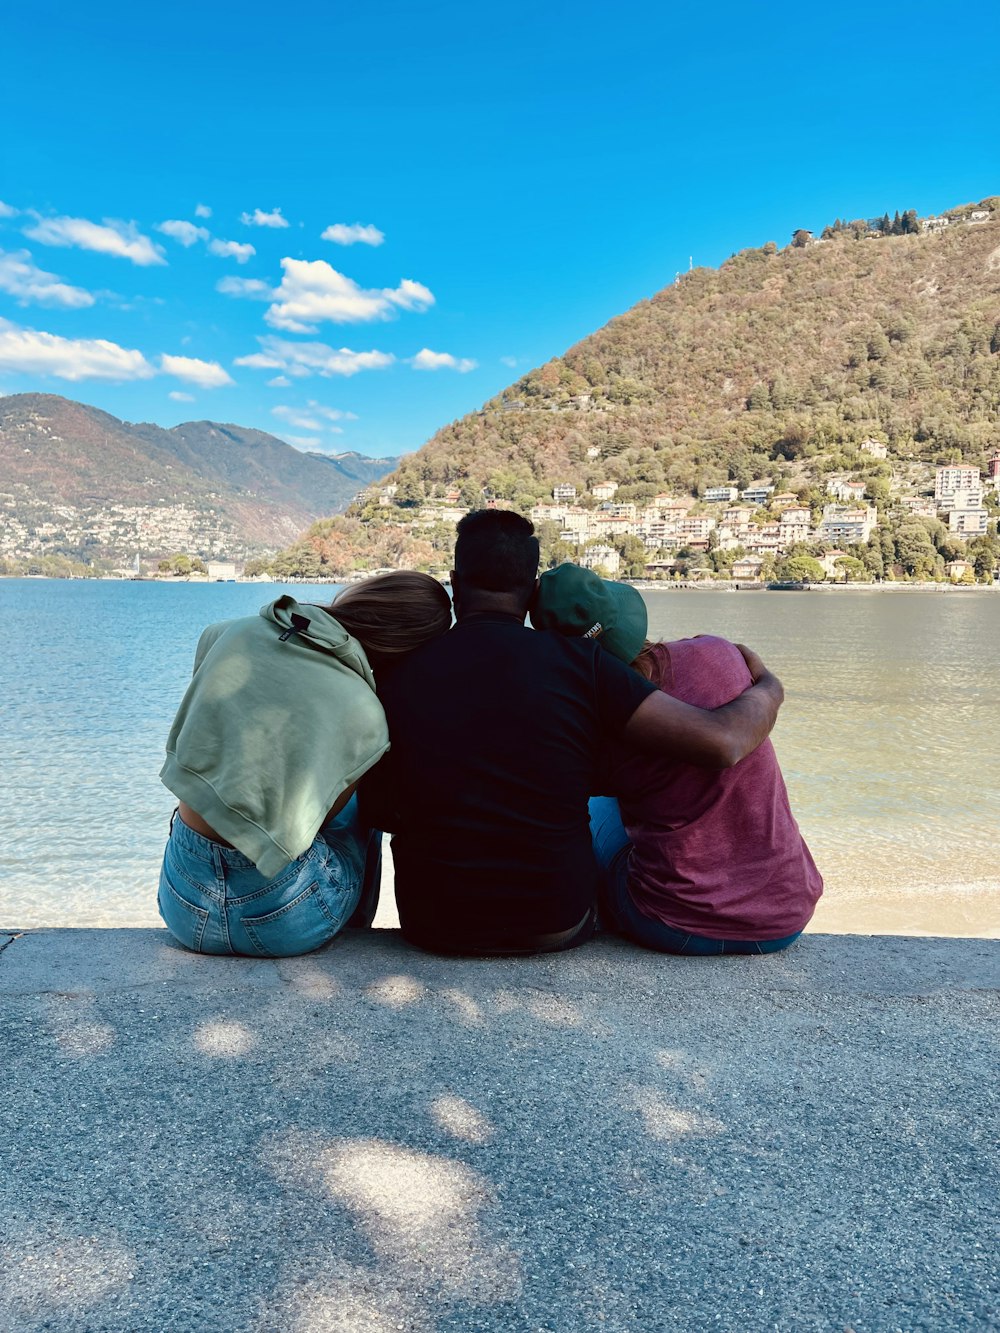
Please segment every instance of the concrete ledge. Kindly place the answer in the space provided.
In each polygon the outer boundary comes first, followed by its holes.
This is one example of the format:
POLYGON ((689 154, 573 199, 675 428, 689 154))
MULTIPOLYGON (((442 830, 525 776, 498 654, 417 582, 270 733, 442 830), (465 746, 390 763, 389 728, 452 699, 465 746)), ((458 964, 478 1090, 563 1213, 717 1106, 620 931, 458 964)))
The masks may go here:
POLYGON ((0 931, 0 1144, 0 1326, 5 1330, 150 1330, 576 1333, 598 1328, 643 1333, 982 1330, 1000 1327, 994 1251, 998 942, 809 935, 785 956, 679 961, 605 940, 565 955, 529 959, 445 960, 410 950, 393 931, 350 933, 321 954, 274 963, 187 955, 161 930, 0 931))

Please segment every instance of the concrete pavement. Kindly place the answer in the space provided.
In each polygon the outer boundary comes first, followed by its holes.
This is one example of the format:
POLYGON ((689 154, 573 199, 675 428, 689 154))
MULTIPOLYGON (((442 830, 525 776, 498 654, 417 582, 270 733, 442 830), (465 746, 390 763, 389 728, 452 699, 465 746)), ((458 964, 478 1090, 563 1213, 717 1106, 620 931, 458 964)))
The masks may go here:
POLYGON ((332 1333, 583 1333, 588 1330, 879 1333, 1000 1329, 996 1222, 996 1054, 1000 945, 992 941, 808 935, 785 956, 694 960, 659 957, 607 938, 570 954, 529 959, 447 960, 411 951, 394 931, 351 932, 321 954, 281 963, 188 956, 157 929, 0 933, 0 1330, 81 1333, 173 1330, 332 1333))

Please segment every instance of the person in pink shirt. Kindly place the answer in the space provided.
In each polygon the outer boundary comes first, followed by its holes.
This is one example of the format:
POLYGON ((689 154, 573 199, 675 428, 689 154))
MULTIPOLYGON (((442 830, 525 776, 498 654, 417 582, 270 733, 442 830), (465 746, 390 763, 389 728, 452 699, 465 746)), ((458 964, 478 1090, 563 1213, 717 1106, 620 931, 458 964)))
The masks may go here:
MULTIPOLYGON (((590 806, 592 838, 601 873, 601 916, 616 930, 648 948, 684 955, 764 954, 785 948, 801 935, 822 892, 822 880, 792 814, 773 744, 768 739, 734 767, 713 772, 682 761, 641 753, 614 742, 607 756, 604 788, 618 797, 593 797, 590 806)), ((753 682, 738 646, 714 635, 652 644, 648 642, 645 604, 635 588, 606 580, 567 563, 542 575, 531 615, 535 628, 594 638, 668 694, 702 708, 715 708, 737 697, 753 682)))

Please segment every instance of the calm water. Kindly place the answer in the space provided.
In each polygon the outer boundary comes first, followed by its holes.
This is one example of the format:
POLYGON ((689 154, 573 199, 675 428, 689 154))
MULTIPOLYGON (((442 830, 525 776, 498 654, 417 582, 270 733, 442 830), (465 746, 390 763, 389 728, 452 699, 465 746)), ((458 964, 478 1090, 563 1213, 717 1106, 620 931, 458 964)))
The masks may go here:
MULTIPOLYGON (((945 595, 874 592, 779 594, 689 592, 647 593, 652 632, 667 639, 708 631, 752 644, 785 681, 787 701, 774 737, 799 821, 828 883, 818 928, 974 934, 998 932, 1000 796, 995 704, 1000 692, 1000 593, 945 595)), ((6 646, 0 664, 3 725, 0 734, 0 926, 156 924, 155 885, 172 799, 158 781, 164 740, 190 672, 197 635, 210 622, 251 612, 286 588, 278 586, 0 580, 0 614, 6 646)), ((306 600, 322 600, 333 591, 312 585, 298 593, 306 600)))

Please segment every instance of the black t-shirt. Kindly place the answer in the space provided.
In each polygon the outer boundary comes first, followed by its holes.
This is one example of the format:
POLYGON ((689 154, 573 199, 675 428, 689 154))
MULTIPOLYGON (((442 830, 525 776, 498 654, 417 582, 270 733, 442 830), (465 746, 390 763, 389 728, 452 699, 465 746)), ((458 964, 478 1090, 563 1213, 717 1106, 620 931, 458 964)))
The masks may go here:
POLYGON ((565 931, 580 923, 595 900, 596 872, 588 826, 587 799, 597 788, 602 742, 617 735, 654 686, 591 641, 529 630, 514 615, 490 614, 464 619, 445 635, 417 649, 378 677, 378 691, 387 715, 392 749, 362 787, 365 816, 373 825, 393 830, 397 904, 403 933, 414 942, 432 948, 504 949, 538 936, 565 931))

